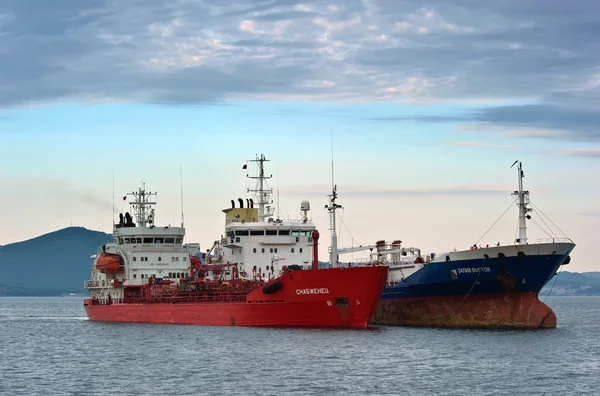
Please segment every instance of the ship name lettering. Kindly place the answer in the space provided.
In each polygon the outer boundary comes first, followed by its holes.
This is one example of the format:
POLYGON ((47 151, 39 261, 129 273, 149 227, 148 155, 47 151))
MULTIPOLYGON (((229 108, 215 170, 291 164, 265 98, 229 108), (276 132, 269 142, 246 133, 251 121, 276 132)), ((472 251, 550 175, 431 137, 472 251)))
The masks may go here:
POLYGON ((491 267, 475 267, 473 268, 459 268, 457 269, 457 273, 477 273, 481 272, 490 273, 491 271, 491 267))
POLYGON ((296 292, 297 295, 312 294, 329 294, 329 292, 328 288, 313 288, 309 289, 297 289, 296 292))

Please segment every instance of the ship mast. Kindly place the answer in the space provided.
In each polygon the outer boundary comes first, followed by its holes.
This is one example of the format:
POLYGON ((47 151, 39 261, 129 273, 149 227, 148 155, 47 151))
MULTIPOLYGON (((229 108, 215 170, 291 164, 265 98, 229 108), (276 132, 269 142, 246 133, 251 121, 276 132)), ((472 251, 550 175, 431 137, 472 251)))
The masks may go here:
POLYGON ((519 244, 527 244, 527 234, 526 229, 527 227, 526 220, 532 218, 528 214, 532 209, 527 207, 530 203, 529 196, 529 191, 523 190, 523 183, 524 173, 522 169, 522 163, 518 160, 513 163, 512 167, 518 163, 518 191, 514 191, 512 195, 518 197, 518 201, 517 205, 519 209, 518 230, 518 238, 515 242, 519 244))
POLYGON ((270 207, 265 207, 272 202, 269 202, 269 197, 272 192, 272 188, 270 189, 265 189, 265 180, 272 178, 272 175, 267 177, 264 173, 264 162, 270 161, 265 158, 264 153, 258 158, 250 161, 254 162, 258 162, 259 166, 259 176, 247 176, 249 179, 258 179, 258 189, 247 189, 247 192, 252 192, 256 193, 258 198, 259 212, 258 217, 260 222, 264 222, 265 217, 271 216, 270 207))
POLYGON ((154 224, 154 210, 151 206, 156 205, 156 201, 150 201, 151 196, 152 197, 156 198, 157 194, 145 190, 145 183, 143 183, 136 193, 136 191, 125 194, 130 195, 134 197, 134 200, 129 202, 133 209, 136 222, 138 227, 144 227, 154 224))
POLYGON ((338 260, 337 259, 338 255, 337 244, 336 221, 336 216, 335 211, 343 206, 336 204, 337 194, 337 185, 333 185, 332 194, 328 195, 329 199, 329 204, 325 205, 325 209, 329 212, 330 218, 331 243, 330 249, 329 262, 331 267, 337 267, 338 260))
POLYGON ((337 237, 336 228, 336 216, 335 211, 343 206, 336 204, 337 194, 337 185, 334 184, 334 170, 333 149, 333 145, 332 130, 331 133, 331 154, 332 160, 331 167, 332 193, 328 195, 329 199, 329 204, 324 207, 329 212, 330 218, 331 243, 330 248, 329 263, 330 267, 337 267, 338 261, 337 237))

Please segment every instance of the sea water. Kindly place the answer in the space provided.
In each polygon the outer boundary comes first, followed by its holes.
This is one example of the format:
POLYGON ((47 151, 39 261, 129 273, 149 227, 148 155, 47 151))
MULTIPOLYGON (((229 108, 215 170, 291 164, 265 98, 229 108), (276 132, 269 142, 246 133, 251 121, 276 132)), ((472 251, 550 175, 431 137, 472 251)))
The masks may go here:
POLYGON ((558 328, 549 330, 535 331, 462 330, 380 327, 364 330, 311 330, 107 323, 87 321, 80 297, 48 298, 18 298, 0 297, 0 395, 360 395, 600 395, 600 297, 551 297, 546 301, 558 315, 558 328))

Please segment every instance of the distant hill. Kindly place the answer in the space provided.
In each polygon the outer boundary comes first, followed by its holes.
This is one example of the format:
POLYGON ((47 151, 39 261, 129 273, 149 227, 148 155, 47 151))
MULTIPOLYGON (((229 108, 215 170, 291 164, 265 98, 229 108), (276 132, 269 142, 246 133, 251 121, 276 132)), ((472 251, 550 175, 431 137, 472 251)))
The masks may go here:
POLYGON ((3 246, 0 246, 0 295, 34 295, 38 296, 59 295, 67 293, 82 293, 87 292, 83 287, 83 281, 90 278, 92 261, 90 256, 96 253, 100 246, 112 240, 112 236, 103 232, 93 231, 80 227, 69 227, 28 240, 3 246))
POLYGON ((585 272, 581 274, 592 277, 599 279, 600 279, 600 272, 596 271, 594 272, 585 272))
POLYGON ((557 277, 551 279, 546 286, 542 289, 541 294, 544 295, 550 293, 550 295, 600 295, 600 272, 595 272, 577 273, 566 271, 561 271, 557 277))

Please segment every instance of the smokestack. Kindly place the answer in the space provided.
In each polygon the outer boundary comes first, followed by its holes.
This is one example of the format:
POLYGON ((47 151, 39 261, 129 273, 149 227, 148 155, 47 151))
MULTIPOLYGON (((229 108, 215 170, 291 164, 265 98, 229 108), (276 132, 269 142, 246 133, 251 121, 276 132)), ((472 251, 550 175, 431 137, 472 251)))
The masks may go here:
POLYGON ((232 209, 233 208, 235 208, 235 204, 234 200, 231 200, 232 209))
POLYGON ((255 207, 253 206, 254 202, 253 204, 253 199, 249 199, 250 204, 250 208, 251 208, 255 207))
POLYGON ((244 207, 243 203, 243 199, 239 198, 238 197, 238 201, 240 205, 240 208, 243 208, 244 207))

